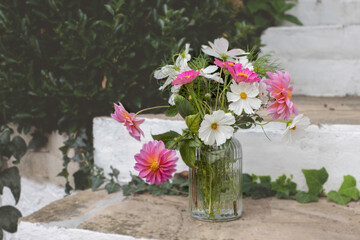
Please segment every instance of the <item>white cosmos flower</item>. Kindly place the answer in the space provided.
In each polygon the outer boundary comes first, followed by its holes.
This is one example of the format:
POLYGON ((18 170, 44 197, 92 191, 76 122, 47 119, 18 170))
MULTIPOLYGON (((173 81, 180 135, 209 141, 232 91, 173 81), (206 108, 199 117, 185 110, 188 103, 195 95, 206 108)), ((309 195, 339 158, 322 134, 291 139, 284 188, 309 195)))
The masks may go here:
POLYGON ((191 70, 188 65, 188 61, 190 61, 191 57, 189 53, 190 44, 186 44, 184 52, 178 56, 175 62, 175 65, 167 65, 161 68, 161 69, 154 72, 154 77, 157 79, 162 79, 167 77, 166 81, 165 82, 159 89, 159 90, 163 90, 164 89, 170 84, 171 84, 174 79, 176 79, 177 75, 182 73, 183 72, 191 70))
POLYGON ((259 99, 261 100, 262 104, 267 104, 269 100, 268 91, 265 89, 267 89, 267 85, 262 81, 266 78, 263 78, 260 82, 258 86, 259 86, 259 99))
POLYGON ((213 72, 217 71, 218 67, 215 65, 211 65, 205 68, 200 70, 200 76, 202 76, 206 78, 211 79, 217 82, 223 83, 223 79, 220 77, 220 73, 219 72, 215 73, 213 72))
POLYGON ((259 90, 256 84, 247 83, 243 82, 238 83, 238 84, 234 82, 234 83, 230 85, 231 92, 227 92, 227 98, 229 102, 233 102, 229 105, 229 109, 233 111, 236 115, 241 115, 243 110, 248 114, 253 114, 255 110, 259 109, 261 105, 261 100, 255 97, 259 95, 259 90))
POLYGON ((206 54, 210 56, 215 56, 213 57, 224 59, 222 60, 234 61, 236 56, 244 54, 246 54, 246 52, 241 49, 233 49, 228 51, 229 43, 225 38, 219 38, 214 40, 214 43, 210 42, 211 41, 208 42, 210 46, 204 45, 202 45, 202 51, 206 54))
POLYGON ((174 99, 176 94, 178 94, 180 90, 182 85, 173 85, 171 88, 171 93, 172 93, 170 97, 169 98, 168 103, 171 105, 175 105, 174 99))
POLYGON ((235 123, 235 117, 230 113, 226 113, 222 110, 218 110, 213 112, 211 115, 207 114, 205 115, 204 119, 201 124, 199 130, 199 136, 202 141, 207 145, 212 145, 216 143, 218 146, 226 142, 226 138, 227 140, 233 136, 234 128, 230 126, 235 123))
POLYGON ((252 71, 254 70, 253 64, 248 60, 247 56, 241 56, 243 57, 239 57, 235 58, 235 59, 234 63, 237 64, 235 63, 240 63, 242 64, 242 68, 247 68, 252 71))
POLYGON ((286 142, 291 143, 296 140, 300 138, 305 134, 305 130, 310 124, 310 120, 308 117, 304 117, 304 115, 303 114, 299 114, 289 123, 286 129, 283 134, 283 140, 286 142))

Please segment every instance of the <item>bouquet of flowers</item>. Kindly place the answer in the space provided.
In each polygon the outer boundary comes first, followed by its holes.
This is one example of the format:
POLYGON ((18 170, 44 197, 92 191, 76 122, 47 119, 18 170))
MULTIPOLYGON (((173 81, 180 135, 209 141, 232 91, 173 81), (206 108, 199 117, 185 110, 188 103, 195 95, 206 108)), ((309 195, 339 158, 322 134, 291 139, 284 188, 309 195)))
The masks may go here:
MULTIPOLYGON (((230 173, 217 174, 217 171, 227 169, 229 173, 233 165, 216 166, 216 158, 203 164, 199 160, 204 156, 195 152, 203 147, 216 148, 226 145, 232 138, 235 131, 240 128, 246 129, 257 125, 262 126, 272 121, 283 121, 286 125, 284 136, 287 140, 291 140, 296 134, 300 134, 309 124, 309 119, 298 113, 298 109, 291 99, 294 89, 290 85, 290 76, 287 72, 283 73, 276 69, 277 65, 270 61, 269 56, 262 56, 253 61, 250 54, 240 49, 228 50, 229 44, 227 40, 222 37, 202 46, 202 54, 195 58, 191 58, 190 52, 190 45, 186 43, 185 50, 176 56, 173 64, 164 66, 154 72, 154 77, 162 83, 160 91, 170 91, 169 105, 150 108, 142 110, 136 114, 127 112, 121 103, 115 105, 115 112, 111 116, 126 126, 131 136, 138 140, 144 135, 140 127, 144 119, 138 119, 137 115, 144 111, 162 107, 167 108, 165 112, 166 116, 174 116, 180 114, 185 120, 187 127, 181 134, 173 131, 153 136, 154 141, 144 144, 139 154, 135 155, 135 168, 139 173, 140 177, 145 178, 147 182, 154 184, 164 183, 171 178, 176 166, 177 159, 175 150, 179 150, 183 161, 192 169, 198 170, 202 164, 203 170, 202 184, 207 186, 202 191, 203 205, 209 208, 208 216, 216 214, 212 207, 224 200, 220 198, 216 201, 216 196, 229 190, 215 186, 214 177, 222 175, 231 182, 229 189, 241 184, 241 177, 235 181, 230 173), (261 109, 267 109, 268 113, 273 119, 263 123, 264 118, 258 114, 261 109), (297 115, 293 120, 289 120, 291 114, 297 115)), ((237 160, 230 157, 232 163, 237 160)))

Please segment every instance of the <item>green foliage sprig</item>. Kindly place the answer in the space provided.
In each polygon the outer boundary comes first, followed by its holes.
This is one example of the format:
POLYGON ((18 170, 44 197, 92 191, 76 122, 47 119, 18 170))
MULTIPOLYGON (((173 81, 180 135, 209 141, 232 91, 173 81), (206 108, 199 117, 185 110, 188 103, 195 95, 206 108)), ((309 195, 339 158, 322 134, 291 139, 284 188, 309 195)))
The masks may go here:
MULTIPOLYGON (((12 129, 5 125, 0 127, 0 195, 2 195, 4 187, 9 188, 15 200, 16 205, 20 199, 21 189, 21 184, 19 171, 17 167, 13 167, 7 168, 7 162, 12 157, 16 158, 15 159, 12 164, 18 164, 23 156, 26 152, 27 146, 24 140, 20 136, 16 136, 11 139, 11 137, 14 133, 13 129, 12 129)), ((3 238, 3 230, 8 232, 13 233, 17 231, 18 219, 23 216, 20 211, 16 208, 12 206, 0 206, 0 240, 4 239, 3 238)))
MULTIPOLYGON (((274 181, 271 181, 271 176, 262 176, 243 174, 243 193, 245 197, 250 197, 254 199, 257 199, 275 196, 277 198, 291 200, 295 200, 301 203, 317 202, 319 200, 319 196, 326 196, 323 187, 328 178, 328 174, 325 168, 318 169, 302 170, 308 187, 308 192, 300 191, 297 188, 297 184, 292 181, 293 176, 288 177, 284 174, 279 177, 274 181)), ((188 180, 180 176, 164 184, 156 185, 147 184, 142 178, 132 175, 132 179, 129 183, 122 186, 123 192, 125 196, 135 193, 139 194, 141 193, 148 192, 154 195, 179 195, 188 196, 188 180)), ((360 190, 356 188, 356 180, 352 175, 344 176, 344 181, 338 191, 330 191, 327 196, 327 199, 342 205, 345 205, 352 200, 357 201, 360 197, 360 190)))
POLYGON ((127 196, 133 194, 138 194, 146 192, 152 193, 150 194, 155 195, 175 195, 188 196, 189 186, 188 180, 180 175, 175 178, 170 182, 169 179, 166 183, 157 185, 151 184, 146 183, 143 179, 135 175, 131 175, 132 180, 127 184, 121 187, 124 195, 127 196))

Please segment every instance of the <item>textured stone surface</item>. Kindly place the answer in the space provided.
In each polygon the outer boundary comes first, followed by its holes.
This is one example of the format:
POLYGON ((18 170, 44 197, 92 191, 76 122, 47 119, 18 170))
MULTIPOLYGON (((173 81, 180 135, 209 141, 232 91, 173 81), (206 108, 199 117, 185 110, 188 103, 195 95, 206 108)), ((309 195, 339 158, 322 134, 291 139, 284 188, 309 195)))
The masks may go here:
MULTIPOLYGON (((295 240, 340 239, 354 240, 359 239, 360 230, 358 227, 360 223, 360 202, 352 202, 345 206, 340 206, 322 199, 318 203, 300 204, 294 201, 282 200, 271 198, 256 200, 248 198, 244 199, 243 204, 244 211, 242 216, 239 220, 225 223, 210 223, 198 221, 190 217, 187 207, 188 198, 171 196, 163 196, 157 197, 146 195, 131 196, 122 201, 118 199, 99 211, 94 211, 93 204, 83 204, 83 212, 94 212, 86 218, 83 218, 81 223, 67 227, 85 229, 99 232, 128 235, 140 238, 169 239, 212 239, 216 240, 245 239, 291 239, 295 240)), ((71 209, 73 205, 66 198, 57 203, 50 204, 47 208, 52 208, 52 212, 47 211, 46 208, 27 218, 21 221, 43 222, 45 218, 51 225, 52 214, 57 213, 60 219, 65 219, 69 217, 68 211, 62 209, 71 209)), ((81 202, 85 199, 90 198, 100 206, 104 200, 99 198, 103 191, 93 193, 85 191, 73 196, 73 200, 81 202)), ((108 195, 116 199, 117 195, 108 195)))
MULTIPOLYGON (((32 180, 42 183, 53 183, 58 185, 65 186, 65 178, 56 176, 61 172, 63 168, 63 157, 61 151, 58 149, 65 144, 62 143, 67 140, 67 136, 64 134, 61 135, 57 132, 53 132, 47 135, 48 139, 47 144, 43 148, 36 150, 31 149, 27 151, 27 152, 21 160, 18 166, 21 176, 25 177, 32 180)), ((74 187, 73 173, 77 171, 79 167, 78 163, 71 162, 68 167, 70 184, 74 187)), ((27 135, 21 135, 28 145, 32 138, 31 133, 27 135)), ((69 156, 73 155, 73 150, 69 151, 69 156)), ((13 126, 14 130, 17 127, 13 126)))
POLYGON ((360 25, 331 25, 329 26, 312 26, 290 27, 273 27, 266 30, 262 36, 262 42, 266 45, 262 49, 262 53, 272 53, 275 58, 277 58, 283 69, 287 70, 292 77, 292 81, 296 94, 300 94, 312 96, 333 96, 360 95, 360 80, 358 74, 360 70, 360 47, 357 40, 360 38, 360 25))
MULTIPOLYGON (((297 16, 301 22, 305 25, 319 25, 342 24, 360 24, 360 2, 357 0, 299 0, 294 8, 287 13, 297 16)), ((286 22, 285 25, 291 25, 290 23, 286 22)))

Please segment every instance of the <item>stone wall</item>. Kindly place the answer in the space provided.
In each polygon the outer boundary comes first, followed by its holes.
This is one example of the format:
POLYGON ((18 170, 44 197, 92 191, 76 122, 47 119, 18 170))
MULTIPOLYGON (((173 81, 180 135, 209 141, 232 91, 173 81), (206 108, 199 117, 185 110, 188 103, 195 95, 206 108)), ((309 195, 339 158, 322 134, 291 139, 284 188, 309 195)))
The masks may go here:
POLYGON ((360 78, 358 73, 360 72, 360 45, 357 43, 360 38, 360 1, 354 0, 299 0, 295 8, 288 12, 298 17, 305 26, 296 26, 286 23, 286 26, 272 27, 266 30, 262 37, 262 41, 265 45, 262 49, 262 54, 271 53, 291 75, 296 94, 300 94, 314 96, 333 96, 360 95, 360 78))
MULTIPOLYGON (((316 125, 312 125, 307 132, 307 137, 292 145, 286 145, 280 141, 285 124, 275 123, 266 125, 265 130, 271 141, 266 138, 261 128, 255 128, 247 130, 239 131, 234 135, 241 143, 243 147, 243 168, 246 173, 254 173, 260 175, 271 175, 274 179, 284 173, 294 175, 294 181, 299 184, 300 189, 306 189, 305 179, 300 169, 319 169, 325 166, 330 176, 325 186, 327 190, 337 190, 340 186, 343 180, 343 176, 349 174, 353 175, 356 179, 360 180, 360 125, 323 125, 320 127, 316 125)), ((98 117, 93 120, 94 134, 95 164, 104 168, 106 172, 110 172, 110 166, 117 167, 120 171, 120 181, 130 181, 130 173, 137 174, 134 168, 135 163, 134 155, 139 152, 143 144, 152 139, 150 133, 156 134, 171 130, 181 133, 181 130, 185 125, 183 121, 176 121, 160 119, 146 119, 142 127, 146 137, 140 142, 130 137, 126 129, 119 123, 108 117, 98 117)), ((186 166, 181 159, 178 162, 178 171, 188 170, 186 166)))

